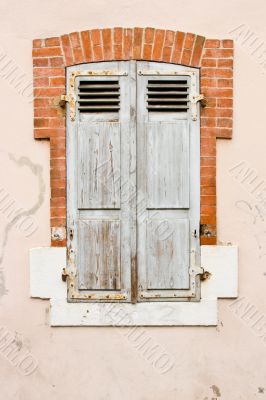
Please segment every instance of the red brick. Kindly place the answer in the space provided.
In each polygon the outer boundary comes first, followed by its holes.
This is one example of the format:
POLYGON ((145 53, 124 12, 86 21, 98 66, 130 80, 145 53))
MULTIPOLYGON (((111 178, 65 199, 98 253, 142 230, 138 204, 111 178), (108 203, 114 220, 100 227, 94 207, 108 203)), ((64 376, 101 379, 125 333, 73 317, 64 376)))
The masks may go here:
POLYGON ((200 239, 200 244, 203 245, 216 245, 217 241, 217 240, 215 236, 209 237, 201 236, 200 239))
POLYGON ((65 76, 65 69, 63 68, 34 68, 33 73, 33 75, 37 77, 54 76, 65 76))
POLYGON ((63 88, 39 88, 37 89, 38 90, 34 89, 34 95, 38 97, 52 97, 62 95, 64 91, 63 88))
POLYGON ((55 118, 49 118, 49 122, 48 127, 53 128, 61 128, 65 127, 65 118, 59 117, 55 118))
POLYGON ((34 116, 37 117, 55 117, 60 116, 60 112, 59 112, 58 108, 54 108, 48 107, 50 108, 36 108, 34 111, 34 116))
POLYGON ((167 30, 165 36, 163 51, 162 56, 162 60, 165 62, 170 62, 172 53, 172 47, 174 43, 175 36, 175 32, 173 31, 167 30))
POLYGON ((216 207, 215 205, 211 206, 213 205, 201 205, 200 210, 201 208, 201 215, 215 215, 216 213, 216 207))
POLYGON ((90 35, 89 31, 82 31, 81 34, 82 47, 83 47, 84 60, 85 62, 89 62, 92 61, 92 48, 91 44, 90 35))
MULTIPOLYGON (((212 107, 216 107, 217 99, 214 97, 209 97, 205 100, 207 100, 207 106, 205 107, 209 108, 212 107)), ((205 88, 203 88, 202 92, 204 93, 205 88)))
POLYGON ((70 43, 69 35, 65 35, 61 36, 61 44, 63 49, 65 60, 65 64, 68 65, 73 65, 74 59, 73 61, 73 56, 72 49, 70 43))
POLYGON ((61 207, 65 208, 66 206, 66 198, 64 197, 57 197, 50 199, 50 207, 61 207))
POLYGON ((205 93, 206 97, 210 96, 211 97, 215 96, 216 97, 232 97, 233 92, 231 88, 225 88, 227 89, 219 88, 205 88, 204 91, 204 95, 205 93))
POLYGON ((34 127, 38 128, 43 127, 48 127, 49 125, 49 119, 47 118, 35 118, 34 121, 34 127))
POLYGON ((200 160, 200 165, 203 166, 215 166, 216 164, 216 157, 201 157, 200 160))
POLYGON ((65 138, 61 137, 51 137, 50 142, 50 148, 53 149, 57 149, 61 148, 65 149, 66 145, 66 141, 65 138))
POLYGON ((64 168, 51 168, 50 171, 50 175, 51 179, 59 179, 66 178, 66 169, 64 168))
POLYGON ((134 36, 133 53, 133 59, 137 59, 137 60, 141 59, 142 51, 142 43, 143 29, 141 28, 135 28, 134 31, 134 36))
POLYGON ((122 28, 114 28, 114 47, 113 45, 114 59, 117 60, 122 60, 123 58, 122 48, 123 32, 122 28))
POLYGON ((125 29, 124 32, 124 39, 123 37, 124 43, 124 51, 123 58, 124 60, 128 60, 131 59, 132 55, 132 41, 133 37, 132 33, 132 29, 125 29))
POLYGON ((176 63, 180 63, 182 52, 183 44, 185 36, 185 33, 183 32, 176 32, 174 45, 171 62, 176 63))
POLYGON ((232 48, 234 47, 234 43, 233 40, 223 40, 222 43, 224 48, 232 48))
MULTIPOLYGON (((53 189, 57 188, 61 189, 65 189, 66 187, 66 179, 51 179, 51 188, 53 189)), ((60 196, 58 197, 62 197, 64 196, 60 196)))
POLYGON ((91 38, 93 53, 93 57, 94 61, 99 61, 103 60, 103 54, 101 42, 101 32, 99 29, 95 29, 91 31, 91 38))
POLYGON ((217 67, 217 60, 215 59, 210 59, 204 58, 202 61, 201 66, 204 67, 217 67))
POLYGON ((186 35, 184 43, 184 48, 187 49, 192 50, 194 44, 195 38, 196 37, 195 34, 190 33, 186 33, 186 35))
POLYGON ((205 48, 219 48, 220 46, 220 40, 212 39, 207 39, 205 42, 205 48))
POLYGON ((54 106, 54 98, 34 98, 34 107, 38 108, 39 107, 43 107, 54 106))
POLYGON ((36 67, 44 67, 48 66, 49 60, 48 58, 33 58, 33 66, 36 67))
POLYGON ((49 78, 47 77, 43 78, 34 78, 33 83, 35 88, 36 87, 45 87, 49 86, 49 78))
POLYGON ((60 41, 59 37, 53 37, 45 39, 45 46, 48 47, 56 46, 60 46, 60 41))
POLYGON ((43 39, 37 39, 33 40, 33 48, 41 48, 43 44, 43 39))
POLYGON ((111 29, 103 29, 102 33, 103 43, 103 47, 104 59, 107 60, 111 60, 113 55, 112 54, 112 37, 111 33, 112 33, 111 29))
POLYGON ((181 64, 184 65, 190 65, 190 61, 191 55, 192 54, 191 50, 185 49, 183 49, 182 57, 181 60, 181 64))
POLYGON ((56 217, 65 217, 66 213, 66 208, 64 207, 52 207, 51 206, 50 211, 51 218, 56 217))
POLYGON ((232 138, 232 129, 230 128, 220 128, 217 133, 217 138, 230 139, 232 138))
POLYGON ((232 78, 233 74, 232 70, 231 69, 221 68, 204 68, 206 67, 202 68, 201 76, 204 77, 209 77, 226 78, 232 78))
POLYGON ((217 99, 217 107, 224 108, 232 108, 233 106, 233 100, 229 98, 220 98, 222 99, 217 99))
POLYGON ((152 49, 152 45, 146 44, 144 44, 143 51, 143 59, 146 60, 151 60, 152 49))
POLYGON ((228 108, 204 108, 206 109, 202 109, 201 115, 205 117, 228 117, 228 118, 232 117, 233 111, 232 113, 232 109, 228 108))
POLYGON ((217 134, 217 128, 207 127, 201 127, 201 138, 215 138, 217 134))
POLYGON ((61 167, 59 168, 63 167, 64 168, 66 164, 66 160, 65 159, 57 158, 52 158, 50 161, 51 168, 52 167, 61 167))
POLYGON ((197 36, 196 37, 193 52, 191 60, 191 65, 194 66, 198 66, 200 65, 203 48, 205 41, 205 37, 199 35, 197 36))
POLYGON ((231 49, 206 49, 204 55, 207 58, 228 58, 233 56, 233 50, 231 49))
POLYGON ((218 87, 223 87, 223 88, 227 87, 232 88, 233 86, 233 80, 231 79, 218 79, 218 87))
POLYGON ((165 62, 170 62, 171 57, 172 49, 171 47, 164 47, 163 51, 162 60, 165 62))
POLYGON ((206 118, 202 117, 201 120, 201 127, 215 127, 216 125, 216 119, 214 118, 206 118))
POLYGON ((224 67, 233 68, 233 60, 231 59, 218 59, 217 62, 218 62, 217 66, 220 67, 224 67))
POLYGON ((152 44, 153 43, 155 30, 156 29, 152 28, 147 27, 146 29, 145 27, 145 37, 144 42, 148 44, 152 44))
POLYGON ((50 66, 53 67, 64 66, 64 61, 63 57, 50 57, 49 59, 50 63, 50 66))
POLYGON ((213 78, 201 78, 201 87, 217 87, 217 79, 213 78))
POLYGON ((63 87, 61 86, 65 87, 65 78, 63 77, 53 77, 55 78, 50 78, 50 86, 57 87, 63 87))
MULTIPOLYGON (((66 191, 66 184, 64 184, 64 188, 60 188, 56 187, 57 188, 51 188, 51 196, 52 198, 57 197, 59 197, 64 196, 64 195, 66 191)), ((57 224, 56 226, 58 226, 57 224)))
POLYGON ((61 47, 48 47, 50 48, 44 47, 46 48, 33 49, 32 54, 33 57, 44 57, 61 56, 62 54, 61 47))
POLYGON ((200 219, 201 224, 217 225, 216 224, 216 215, 214 214, 215 215, 211 214, 213 215, 202 215, 200 219))
POLYGON ((165 36, 164 46, 166 47, 170 47, 172 46, 174 42, 175 32, 170 30, 167 30, 165 36))
POLYGON ((122 60, 123 58, 122 49, 122 45, 120 44, 114 44, 114 58, 117 60, 122 60))
POLYGON ((35 128, 34 131, 35 135, 40 138, 42 137, 47 138, 51 138, 52 136, 57 137, 65 137, 65 129, 61 128, 54 129, 50 128, 35 128))
POLYGON ((64 148, 60 148, 58 149, 51 149, 50 151, 51 157, 55 158, 59 157, 57 158, 61 157, 59 158, 64 158, 66 157, 66 153, 64 148))
POLYGON ((216 198, 215 194, 213 195, 201 195, 200 200, 202 205, 215 206, 216 204, 216 198))
POLYGON ((73 32, 69 34, 71 43, 72 47, 72 50, 74 58, 74 63, 77 64, 82 63, 83 61, 83 56, 80 42, 79 33, 77 32, 73 32))
MULTIPOLYGON (((216 194, 216 188, 214 187, 202 187, 201 189, 201 193, 203 196, 206 195, 213 195, 215 198, 216 194)), ((207 205, 205 202, 202 204, 207 205)))
MULTIPOLYGON (((123 29, 119 27, 115 27, 114 30, 114 42, 117 44, 122 44, 122 41, 123 29)), ((136 29, 138 29, 137 27, 136 29)))
POLYGON ((163 42, 164 44, 165 31, 163 30, 156 30, 155 33, 154 43, 153 50, 152 59, 156 61, 157 59, 157 61, 161 60, 162 54, 163 42))
POLYGON ((201 187, 205 187, 216 186, 216 177, 214 176, 203 176, 205 177, 201 177, 200 180, 201 187))

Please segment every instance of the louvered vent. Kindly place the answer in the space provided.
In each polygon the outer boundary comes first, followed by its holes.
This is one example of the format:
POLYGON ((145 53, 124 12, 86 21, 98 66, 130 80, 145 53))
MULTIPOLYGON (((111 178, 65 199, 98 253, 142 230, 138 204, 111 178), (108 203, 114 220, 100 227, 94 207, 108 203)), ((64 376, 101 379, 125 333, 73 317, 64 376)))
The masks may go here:
POLYGON ((187 79, 177 80, 170 79, 168 80, 148 80, 147 91, 147 107, 149 111, 164 112, 162 111, 181 112, 186 112, 189 107, 189 87, 187 79))
POLYGON ((117 112, 120 107, 120 102, 119 98, 120 94, 119 90, 120 88, 118 80, 102 80, 104 81, 96 80, 80 80, 78 88, 78 108, 80 112, 117 112))

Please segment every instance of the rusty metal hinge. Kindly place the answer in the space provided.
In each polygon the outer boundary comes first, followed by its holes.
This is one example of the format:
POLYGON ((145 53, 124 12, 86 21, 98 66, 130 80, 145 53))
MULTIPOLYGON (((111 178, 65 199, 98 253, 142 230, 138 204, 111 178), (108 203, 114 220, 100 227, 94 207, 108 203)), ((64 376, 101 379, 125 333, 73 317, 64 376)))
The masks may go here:
POLYGON ((193 121, 196 121, 197 119, 197 102, 205 100, 204 99, 204 95, 202 94, 192 93, 189 95, 189 99, 191 104, 191 116, 193 121))
POLYGON ((67 277, 70 275, 68 269, 67 268, 63 268, 62 277, 62 281, 66 282, 67 281, 67 277))

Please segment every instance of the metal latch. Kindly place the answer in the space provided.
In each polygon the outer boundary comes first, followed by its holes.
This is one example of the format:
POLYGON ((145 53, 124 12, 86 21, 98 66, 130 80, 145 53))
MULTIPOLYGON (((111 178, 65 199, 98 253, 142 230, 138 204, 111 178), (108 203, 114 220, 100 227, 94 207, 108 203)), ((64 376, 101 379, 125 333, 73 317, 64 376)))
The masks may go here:
POLYGON ((61 107, 65 107, 67 101, 69 104, 70 114, 70 118, 73 122, 75 119, 75 104, 76 102, 74 96, 71 94, 64 94, 66 95, 61 95, 59 104, 61 107))
POLYGON ((68 103, 70 100, 70 96, 68 95, 61 95, 60 99, 59 104, 61 107, 65 107, 67 101, 68 103))
POLYGON ((198 275, 200 276, 200 280, 203 281, 207 279, 211 276, 211 273, 207 271, 204 270, 204 268, 196 264, 196 251, 197 250, 193 249, 191 251, 191 266, 189 270, 189 274, 195 277, 198 275))
POLYGON ((202 94, 191 93, 189 96, 189 100, 191 104, 191 116, 193 121, 196 121, 197 119, 197 102, 202 102, 204 99, 204 95, 202 94))
POLYGON ((62 281, 66 282, 68 275, 69 277, 69 272, 67 268, 63 268, 62 277, 62 281))

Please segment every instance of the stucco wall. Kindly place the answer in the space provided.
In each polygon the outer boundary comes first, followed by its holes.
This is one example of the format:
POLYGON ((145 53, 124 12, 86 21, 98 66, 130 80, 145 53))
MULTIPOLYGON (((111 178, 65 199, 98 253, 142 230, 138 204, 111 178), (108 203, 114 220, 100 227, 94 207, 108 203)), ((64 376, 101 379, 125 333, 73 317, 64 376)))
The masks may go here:
POLYGON ((258 202, 245 180, 242 184, 231 169, 242 161, 244 166, 257 170, 257 182, 266 178, 264 149, 266 144, 264 91, 266 80, 262 51, 266 48, 265 5, 262 0, 213 2, 209 0, 200 1, 122 1, 74 2, 29 0, 24 2, 0 0, 0 45, 7 61, 11 60, 30 83, 32 72, 32 38, 55 36, 68 32, 107 26, 150 26, 198 33, 208 37, 235 39, 234 98, 234 135, 231 141, 218 141, 217 151, 218 161, 217 183, 218 195, 218 237, 221 241, 239 244, 240 296, 244 308, 249 304, 257 314, 248 321, 241 313, 236 314, 237 306, 232 300, 219 300, 219 327, 139 328, 151 341, 173 357, 173 367, 163 374, 134 344, 122 328, 51 328, 48 324, 48 301, 29 298, 29 279, 28 256, 29 248, 50 245, 49 218, 49 142, 33 140, 33 111, 27 90, 20 90, 0 71, 1 105, 1 154, 0 185, 21 212, 33 214, 32 232, 19 224, 11 225, 7 210, 0 212, 1 251, 0 290, 0 329, 5 326, 11 337, 15 336, 15 345, 32 355, 38 364, 36 370, 26 377, 23 369, 15 366, 0 350, 0 373, 1 399, 11 400, 67 399, 71 398, 109 400, 124 398, 135 400, 166 399, 208 400, 220 398, 232 400, 266 398, 266 350, 264 337, 255 322, 266 313, 265 288, 266 227, 263 216, 258 214, 258 202), (252 33, 257 40, 253 45, 237 38, 240 30, 252 33))

